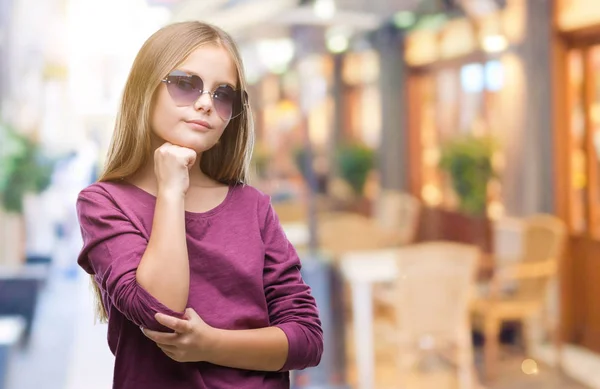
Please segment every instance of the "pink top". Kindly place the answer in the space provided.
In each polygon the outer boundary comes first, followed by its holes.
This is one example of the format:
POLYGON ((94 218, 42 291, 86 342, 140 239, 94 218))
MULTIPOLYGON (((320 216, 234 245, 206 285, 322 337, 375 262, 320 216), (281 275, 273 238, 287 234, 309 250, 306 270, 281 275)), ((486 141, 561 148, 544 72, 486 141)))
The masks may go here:
POLYGON ((192 308, 211 326, 223 329, 237 330, 277 326, 283 330, 289 340, 289 353, 284 367, 278 372, 245 371, 204 363, 181 363, 173 361, 140 331, 140 326, 161 331, 170 331, 154 320, 155 313, 160 312, 179 317, 183 315, 166 308, 136 282, 136 270, 149 240, 156 200, 154 196, 130 183, 95 183, 82 191, 76 203, 84 244, 77 263, 88 273, 94 275, 103 293, 103 299, 109 313, 108 332, 109 347, 115 356, 114 385, 115 389, 202 388, 236 389, 247 388, 289 388, 289 371, 318 365, 323 351, 323 335, 316 305, 309 287, 302 281, 299 256, 285 236, 268 196, 249 186, 231 186, 225 200, 215 208, 205 213, 185 212, 190 272, 190 292, 187 306, 192 308))

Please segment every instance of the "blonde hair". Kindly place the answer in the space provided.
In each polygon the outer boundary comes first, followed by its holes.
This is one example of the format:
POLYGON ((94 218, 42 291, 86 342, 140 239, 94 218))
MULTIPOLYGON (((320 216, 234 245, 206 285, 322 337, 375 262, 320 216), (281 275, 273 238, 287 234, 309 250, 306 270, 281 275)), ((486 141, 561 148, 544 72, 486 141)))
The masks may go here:
MULTIPOLYGON (((201 46, 211 44, 220 46, 228 51, 237 69, 238 77, 238 89, 246 90, 247 85, 241 57, 234 41, 228 34, 216 26, 196 21, 171 24, 162 28, 149 37, 137 54, 125 85, 120 108, 105 165, 98 181, 111 181, 125 179, 139 171, 149 160, 152 151, 150 117, 155 94, 162 80, 168 73, 179 65, 196 49, 201 46)), ((200 168, 206 175, 215 180, 228 185, 243 184, 248 182, 248 173, 254 139, 253 123, 251 110, 247 105, 240 115, 231 120, 221 137, 218 145, 202 153, 200 168)), ((92 284, 96 297, 96 316, 101 321, 107 321, 108 316, 98 284, 92 277, 92 284)))

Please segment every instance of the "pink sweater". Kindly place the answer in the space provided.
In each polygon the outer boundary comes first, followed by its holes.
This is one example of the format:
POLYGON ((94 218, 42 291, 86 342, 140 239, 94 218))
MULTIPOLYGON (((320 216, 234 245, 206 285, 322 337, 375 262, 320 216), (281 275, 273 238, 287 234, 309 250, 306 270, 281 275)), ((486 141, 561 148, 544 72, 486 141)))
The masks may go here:
POLYGON ((96 183, 83 190, 78 197, 77 208, 84 244, 77 263, 88 273, 94 275, 103 292, 103 299, 109 313, 108 344, 115 357, 114 389, 203 388, 235 389, 250 388, 289 388, 289 371, 318 365, 323 349, 323 335, 315 301, 300 274, 300 261, 296 252, 285 236, 268 196, 249 186, 231 186, 224 203, 205 213, 185 212, 190 271, 190 292, 187 306, 192 308, 211 326, 223 329, 238 330, 276 326, 282 329, 288 338, 289 351, 286 363, 280 372, 247 371, 204 363, 179 363, 170 359, 140 331, 140 326, 161 331, 169 331, 154 320, 155 313, 160 312, 180 317, 179 313, 169 310, 136 282, 136 270, 149 240, 156 198, 138 187, 124 183, 96 183))

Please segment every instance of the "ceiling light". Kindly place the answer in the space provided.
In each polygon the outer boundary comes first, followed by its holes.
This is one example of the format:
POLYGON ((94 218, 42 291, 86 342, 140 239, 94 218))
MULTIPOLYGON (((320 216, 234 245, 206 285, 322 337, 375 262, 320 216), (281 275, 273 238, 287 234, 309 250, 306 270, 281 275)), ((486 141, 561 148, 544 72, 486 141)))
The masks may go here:
POLYGON ((333 26, 328 29, 325 33, 326 45, 328 50, 333 53, 341 53, 348 50, 350 43, 350 39, 352 34, 352 30, 346 26, 333 26))
POLYGON ((257 52, 260 59, 267 69, 272 72, 277 74, 281 74, 285 72, 290 62, 294 58, 295 50, 294 42, 288 38, 284 38, 282 39, 264 40, 257 42, 257 52))
POLYGON ((497 53, 505 50, 508 46, 508 42, 506 37, 500 34, 493 35, 489 35, 484 38, 482 45, 485 52, 490 53, 497 53))
POLYGON ((349 42, 348 38, 342 35, 336 35, 327 39, 326 45, 327 45, 328 50, 332 52, 333 53, 341 53, 347 50, 349 46, 349 42))
POLYGON ((316 16, 321 19, 331 19, 334 15, 336 11, 336 8, 334 0, 315 0, 313 8, 316 16))

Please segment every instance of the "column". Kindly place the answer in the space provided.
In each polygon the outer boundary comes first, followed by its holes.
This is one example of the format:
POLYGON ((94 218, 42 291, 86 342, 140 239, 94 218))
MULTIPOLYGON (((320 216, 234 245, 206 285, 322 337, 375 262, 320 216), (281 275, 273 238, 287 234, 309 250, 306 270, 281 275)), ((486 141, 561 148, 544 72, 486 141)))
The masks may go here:
POLYGON ((540 212, 554 213, 554 180, 553 159, 554 155, 553 138, 552 105, 552 57, 551 53, 552 31, 552 0, 543 1, 537 0, 526 0, 525 38, 518 50, 523 60, 526 86, 524 90, 526 98, 524 99, 525 109, 523 124, 520 137, 522 142, 521 149, 519 156, 521 168, 517 180, 518 184, 507 189, 507 210, 509 214, 518 215, 527 215, 540 212))
POLYGON ((333 77, 331 87, 331 93, 334 103, 334 110, 332 131, 329 140, 329 155, 330 177, 334 177, 337 176, 336 151, 338 147, 344 140, 344 135, 345 117, 348 113, 345 104, 343 73, 344 54, 333 54, 333 77))
POLYGON ((396 29, 390 25, 383 27, 375 33, 374 42, 380 57, 380 88, 382 121, 378 163, 380 168, 382 189, 407 191, 409 183, 409 136, 407 115, 408 115, 406 96, 407 67, 403 59, 404 43, 403 32, 396 29))

